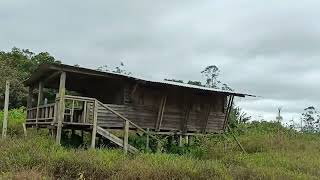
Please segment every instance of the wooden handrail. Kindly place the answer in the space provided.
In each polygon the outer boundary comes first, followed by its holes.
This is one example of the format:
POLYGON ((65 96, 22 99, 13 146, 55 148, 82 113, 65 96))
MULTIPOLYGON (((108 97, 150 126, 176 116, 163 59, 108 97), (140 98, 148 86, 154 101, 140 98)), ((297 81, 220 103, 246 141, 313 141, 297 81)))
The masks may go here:
MULTIPOLYGON (((136 128, 142 132, 148 135, 152 138, 156 140, 161 143, 161 140, 149 132, 143 129, 139 126, 125 117, 108 106, 109 105, 104 104, 98 100, 94 98, 84 97, 78 96, 66 95, 65 98, 67 100, 73 100, 84 101, 91 102, 95 103, 96 102, 103 107, 109 111, 117 116, 125 122, 127 121, 128 122, 136 128)), ((59 100, 59 97, 57 97, 57 100, 59 100)))
POLYGON ((140 127, 136 124, 125 117, 108 106, 104 104, 98 100, 96 101, 102 106, 108 110, 122 119, 123 121, 127 121, 139 130, 153 138, 159 141, 161 140, 159 139, 155 136, 140 127))
MULTIPOLYGON (((55 103, 50 103, 52 104, 41 105, 37 107, 42 108, 51 107, 55 105, 55 103)), ((28 108, 27 111, 31 110, 35 110, 38 108, 36 107, 31 107, 33 108, 28 108)))
POLYGON ((82 101, 89 101, 93 102, 97 99, 93 98, 86 97, 76 96, 67 95, 66 94, 65 99, 77 100, 82 101))

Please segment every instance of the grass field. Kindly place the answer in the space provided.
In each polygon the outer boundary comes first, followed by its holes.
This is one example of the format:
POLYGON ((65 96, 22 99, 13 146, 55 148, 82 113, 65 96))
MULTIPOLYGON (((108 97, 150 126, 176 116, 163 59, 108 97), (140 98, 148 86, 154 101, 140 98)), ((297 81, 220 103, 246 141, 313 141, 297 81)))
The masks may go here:
MULTIPOLYGON (((240 126, 235 133, 248 153, 243 153, 234 142, 230 136, 214 136, 194 139, 193 145, 182 149, 172 148, 165 153, 142 153, 135 155, 124 155, 121 150, 102 149, 90 150, 83 148, 74 149, 55 145, 53 139, 43 132, 29 132, 28 137, 23 137, 21 124, 24 120, 24 113, 22 109, 10 111, 9 138, 4 140, 0 140, 0 179, 75 179, 79 178, 86 179, 320 179, 320 136, 316 134, 302 134, 282 127, 276 123, 253 123, 240 126)), ((3 114, 0 113, 0 122, 3 114)))

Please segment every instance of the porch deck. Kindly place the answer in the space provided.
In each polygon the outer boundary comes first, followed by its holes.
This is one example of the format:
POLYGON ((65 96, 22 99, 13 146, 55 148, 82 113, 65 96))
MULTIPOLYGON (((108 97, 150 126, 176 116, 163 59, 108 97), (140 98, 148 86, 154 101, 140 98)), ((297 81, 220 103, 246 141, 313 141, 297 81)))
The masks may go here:
POLYGON ((106 138, 110 140, 116 144, 124 148, 125 150, 133 153, 138 150, 132 146, 128 144, 128 135, 130 130, 138 131, 148 136, 148 138, 153 138, 159 141, 159 140, 155 135, 139 126, 122 115, 111 108, 107 105, 93 98, 82 97, 76 96, 70 96, 66 95, 64 98, 64 106, 62 106, 62 111, 60 108, 61 103, 59 103, 60 99, 59 97, 56 98, 56 102, 27 109, 26 127, 32 127, 54 129, 58 129, 59 124, 58 119, 58 114, 62 112, 63 116, 62 128, 71 129, 76 129, 87 130, 92 131, 92 139, 91 146, 95 148, 95 141, 97 133, 106 138), (102 116, 108 112, 112 114, 118 118, 118 122, 110 127, 102 122, 109 116, 102 116), (112 128, 119 129, 124 129, 124 137, 122 140, 107 130, 112 128))

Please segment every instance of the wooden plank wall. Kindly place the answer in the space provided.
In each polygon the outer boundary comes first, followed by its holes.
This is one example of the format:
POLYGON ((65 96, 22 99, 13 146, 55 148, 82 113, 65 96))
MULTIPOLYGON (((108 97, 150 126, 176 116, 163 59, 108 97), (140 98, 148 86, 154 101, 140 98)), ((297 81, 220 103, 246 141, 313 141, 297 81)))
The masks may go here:
MULTIPOLYGON (((186 123, 186 131, 191 132, 201 132, 205 130, 207 132, 220 132, 223 130, 223 126, 225 115, 225 108, 226 96, 220 95, 216 95, 209 97, 198 95, 187 94, 181 95, 181 91, 173 92, 168 92, 168 98, 163 117, 163 121, 159 130, 170 131, 182 131, 181 123, 185 120, 187 108, 186 102, 191 102, 192 105, 189 113, 189 117, 186 123), (209 115, 206 115, 209 106, 211 107, 209 115), (185 97, 190 97, 191 99, 186 100, 185 97)), ((122 105, 107 104, 110 107, 138 125, 143 128, 155 129, 158 116, 159 107, 164 93, 158 90, 153 90, 149 88, 136 87, 135 90, 136 91, 128 102, 132 102, 122 105)), ((98 125, 103 127, 116 128, 123 127, 123 121, 115 115, 108 111, 102 107, 99 107, 98 120, 98 125)), ((125 99, 129 98, 127 92, 125 99)))

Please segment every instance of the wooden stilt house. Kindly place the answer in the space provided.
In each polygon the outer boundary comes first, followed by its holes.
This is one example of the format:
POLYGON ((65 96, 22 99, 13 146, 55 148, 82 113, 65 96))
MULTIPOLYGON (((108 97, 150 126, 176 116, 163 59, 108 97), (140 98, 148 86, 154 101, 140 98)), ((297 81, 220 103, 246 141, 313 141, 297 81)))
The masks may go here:
POLYGON ((226 129, 226 125, 231 105, 235 96, 244 97, 248 95, 229 91, 226 91, 167 81, 153 81, 121 74, 105 72, 62 64, 44 64, 37 69, 25 83, 29 88, 29 94, 27 108, 27 116, 26 127, 48 128, 52 129, 56 136, 57 143, 60 143, 62 129, 84 129, 92 132, 92 147, 94 147, 96 136, 99 135, 109 139, 120 146, 124 147, 126 151, 135 151, 134 147, 128 145, 128 131, 133 130, 137 130, 146 133, 152 137, 156 134, 169 134, 191 135, 205 133, 222 133, 226 129), (111 129, 125 129, 124 139, 118 138, 109 131, 111 129), (44 93, 44 88, 49 89, 56 93, 54 96, 44 93))

